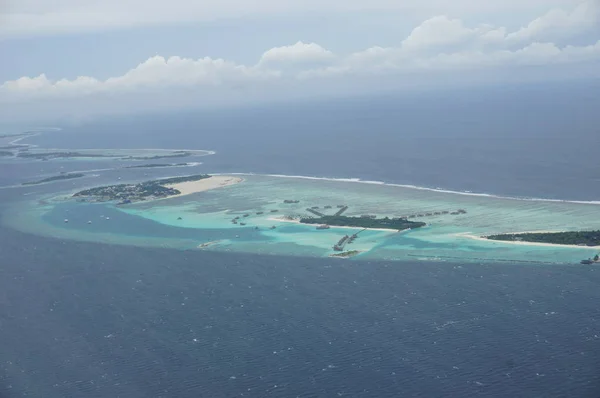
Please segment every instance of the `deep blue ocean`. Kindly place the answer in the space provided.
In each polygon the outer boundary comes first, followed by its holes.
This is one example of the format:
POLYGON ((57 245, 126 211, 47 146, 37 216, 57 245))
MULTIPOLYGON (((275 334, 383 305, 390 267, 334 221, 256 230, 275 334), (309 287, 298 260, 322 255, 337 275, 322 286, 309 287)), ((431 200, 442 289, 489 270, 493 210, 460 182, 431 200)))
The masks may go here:
MULTIPOLYGON (((0 227, 0 397, 15 397, 596 397, 600 396, 600 269, 592 267, 347 261, 142 248, 77 242, 30 235, 0 227)), ((600 200, 600 91, 583 87, 507 88, 492 90, 317 101, 306 103, 111 118, 62 126, 65 130, 32 138, 26 142, 57 148, 188 148, 216 150, 218 154, 200 159, 205 172, 248 172, 364 179, 511 196, 583 200, 600 200)), ((0 163, 0 186, 15 183, 46 173, 82 169, 82 162, 0 163)), ((0 204, 23 199, 20 190, 0 189, 0 204)), ((87 162, 86 168, 103 168, 102 162, 87 162)))

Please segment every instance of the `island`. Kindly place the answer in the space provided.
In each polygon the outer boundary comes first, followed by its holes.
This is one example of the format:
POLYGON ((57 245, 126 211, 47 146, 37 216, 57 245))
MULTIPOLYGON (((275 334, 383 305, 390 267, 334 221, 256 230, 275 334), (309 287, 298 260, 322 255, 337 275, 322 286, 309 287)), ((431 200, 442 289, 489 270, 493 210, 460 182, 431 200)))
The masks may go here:
POLYGON ((153 164, 149 164, 135 165, 123 167, 128 169, 141 168, 160 168, 175 167, 179 167, 191 165, 188 163, 170 163, 166 164, 154 163, 153 164))
POLYGON ((0 134, 0 139, 7 138, 25 137, 28 136, 35 134, 34 132, 23 132, 21 133, 16 133, 0 134))
POLYGON ((510 234, 501 234, 485 236, 487 239, 499 241, 522 242, 528 242, 552 244, 565 245, 592 246, 600 246, 600 230, 594 231, 557 232, 538 232, 510 234))
POLYGON ((129 156, 124 158, 124 159, 131 160, 153 160, 173 158, 188 157, 193 156, 193 152, 181 151, 175 151, 170 154, 161 155, 145 156, 129 156))
POLYGON ((73 194, 73 197, 82 199, 86 201, 100 202, 119 201, 123 204, 153 199, 163 198, 180 195, 181 191, 168 185, 172 185, 198 181, 211 178, 211 176, 206 174, 195 175, 155 180, 134 184, 121 184, 87 189, 73 194))
POLYGON ((36 185, 46 183, 63 180, 67 180, 71 179, 80 178, 85 176, 85 174, 81 173, 69 173, 67 174, 63 174, 46 178, 40 180, 22 183, 22 185, 36 185))
POLYGON ((84 153, 68 151, 62 152, 43 152, 39 153, 33 152, 19 152, 17 156, 21 158, 34 159, 43 160, 56 159, 73 158, 77 157, 82 158, 112 158, 113 156, 91 153, 84 153))
POLYGON ((23 152, 19 152, 17 156, 21 158, 41 160, 64 159, 78 158, 105 159, 116 159, 136 161, 152 160, 176 158, 194 156, 194 153, 190 151, 176 151, 165 154, 160 154, 148 156, 140 155, 127 155, 116 153, 107 153, 107 154, 92 152, 70 151, 60 151, 45 151, 23 152))
POLYGON ((307 224, 327 225, 362 228, 377 229, 391 229, 400 231, 410 229, 420 228, 426 225, 424 222, 415 222, 402 218, 395 218, 391 219, 388 217, 378 219, 369 217, 356 217, 337 215, 324 215, 320 217, 306 217, 300 219, 300 223, 307 224))

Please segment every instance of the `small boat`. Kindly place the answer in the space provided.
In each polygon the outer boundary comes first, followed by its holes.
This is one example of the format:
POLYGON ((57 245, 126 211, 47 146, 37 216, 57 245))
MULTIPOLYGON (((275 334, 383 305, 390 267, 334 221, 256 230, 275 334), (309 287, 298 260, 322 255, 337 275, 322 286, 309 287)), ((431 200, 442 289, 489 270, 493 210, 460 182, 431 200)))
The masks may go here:
POLYGON ((69 222, 68 219, 64 219, 64 222, 67 223, 69 222))
POLYGON ((594 261, 590 259, 584 259, 586 260, 582 260, 580 263, 584 265, 589 265, 594 264, 594 261))
POLYGON ((92 224, 92 221, 88 221, 87 224, 92 224))

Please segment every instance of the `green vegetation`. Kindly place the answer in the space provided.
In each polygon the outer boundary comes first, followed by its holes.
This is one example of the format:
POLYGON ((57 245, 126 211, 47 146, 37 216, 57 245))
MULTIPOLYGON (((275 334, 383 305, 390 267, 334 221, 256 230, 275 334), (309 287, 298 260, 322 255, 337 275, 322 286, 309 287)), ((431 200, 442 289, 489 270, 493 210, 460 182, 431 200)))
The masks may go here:
POLYGON ((123 184, 93 188, 78 192, 72 196, 86 199, 97 202, 102 202, 120 200, 124 203, 127 203, 149 199, 162 198, 175 195, 182 193, 176 189, 168 187, 166 185, 192 181, 196 181, 210 177, 210 175, 201 174, 197 175, 178 177, 149 181, 136 184, 123 184))
POLYGON ((301 218, 299 222, 306 224, 322 224, 336 226, 345 226, 361 228, 381 228, 401 230, 419 228, 425 226, 426 224, 422 222, 414 222, 403 219, 391 219, 387 217, 379 219, 374 218, 328 215, 321 217, 313 217, 301 218))
POLYGON ((66 152, 49 152, 39 153, 21 152, 16 156, 23 158, 30 158, 44 160, 50 159, 82 157, 87 158, 99 158, 114 157, 100 154, 74 152, 68 151, 66 152))
POLYGON ((158 183, 162 185, 175 184, 186 182, 194 181, 198 181, 204 179, 209 178, 212 176, 205 174, 201 174, 197 175, 185 176, 180 177, 176 177, 151 181, 151 183, 158 183))
POLYGON ((330 257, 345 258, 347 258, 355 256, 361 253, 360 251, 356 250, 350 250, 352 251, 347 251, 340 253, 331 254, 330 257))
POLYGON ((84 177, 85 175, 86 174, 78 173, 72 173, 68 174, 63 174, 56 176, 50 177, 40 180, 29 182, 22 183, 22 185, 34 185, 51 182, 55 181, 72 179, 84 177))
POLYGON ((566 245, 597 246, 600 246, 600 230, 595 231, 560 232, 552 233, 534 233, 512 234, 500 234, 487 236, 488 239, 500 241, 518 241, 542 243, 548 243, 566 245))
POLYGON ((172 153, 167 155, 142 156, 130 156, 125 158, 125 159, 134 160, 156 160, 161 159, 172 158, 187 157, 192 156, 192 153, 183 151, 176 151, 172 153))
POLYGON ((178 151, 168 154, 163 155, 145 156, 124 156, 116 154, 85 153, 73 151, 60 151, 58 152, 22 152, 17 155, 17 157, 44 160, 66 158, 115 158, 127 160, 153 160, 184 157, 192 156, 192 153, 188 152, 178 151))
POLYGON ((0 134, 0 138, 10 138, 24 136, 28 136, 33 134, 33 132, 25 132, 21 133, 16 133, 4 134, 0 134))
POLYGON ((136 168, 153 168, 172 167, 188 166, 188 163, 186 163, 166 164, 154 163, 156 164, 151 164, 135 165, 124 167, 127 168, 131 168, 129 169, 136 168))

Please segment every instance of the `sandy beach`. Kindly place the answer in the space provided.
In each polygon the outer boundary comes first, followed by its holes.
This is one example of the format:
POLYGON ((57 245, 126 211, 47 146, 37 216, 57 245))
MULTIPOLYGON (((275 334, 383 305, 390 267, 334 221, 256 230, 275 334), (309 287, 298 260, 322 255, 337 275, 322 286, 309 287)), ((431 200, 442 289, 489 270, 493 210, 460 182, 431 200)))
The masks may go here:
MULTIPOLYGON (((454 234, 454 236, 467 238, 475 240, 484 241, 501 244, 525 245, 526 246, 537 246, 570 248, 587 249, 600 249, 600 246, 590 246, 568 245, 549 243, 537 242, 515 241, 503 241, 488 239, 487 237, 474 235, 468 232, 464 233, 460 233, 454 234)), ((537 233, 550 233, 561 232, 559 231, 525 231, 523 232, 512 233, 514 234, 537 233)))
POLYGON ((226 176, 211 176, 211 177, 195 181, 183 182, 181 183, 165 185, 167 187, 177 189, 181 194, 170 196, 170 198, 177 197, 210 190, 236 184, 241 182, 244 180, 240 177, 226 176))
MULTIPOLYGON (((271 221, 286 222, 301 224, 300 222, 299 219, 290 219, 282 217, 272 217, 267 219, 271 221)), ((344 226, 338 226, 330 225, 330 229, 348 229, 359 230, 363 229, 362 227, 344 226)), ((366 228, 366 230, 379 231, 391 232, 395 233, 400 232, 405 232, 403 231, 399 231, 395 229, 375 228, 366 228)), ((302 224, 303 225, 312 225, 316 228, 317 224, 302 224)))

